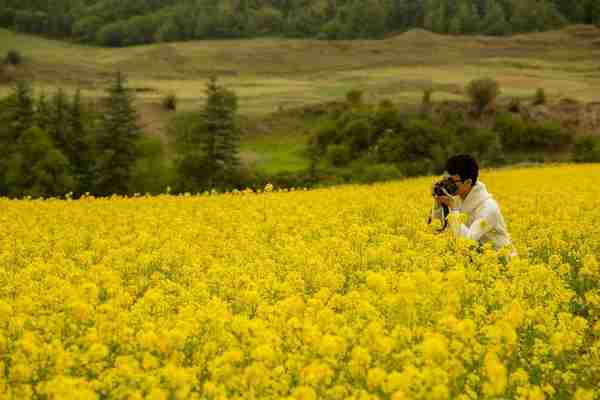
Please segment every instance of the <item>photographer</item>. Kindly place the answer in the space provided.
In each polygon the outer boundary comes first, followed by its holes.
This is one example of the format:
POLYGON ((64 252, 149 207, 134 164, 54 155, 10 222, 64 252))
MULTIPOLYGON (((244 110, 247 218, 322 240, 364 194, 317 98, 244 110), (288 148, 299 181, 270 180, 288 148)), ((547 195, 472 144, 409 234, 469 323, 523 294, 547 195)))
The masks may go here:
POLYGON ((510 258, 518 255, 515 250, 499 207, 482 182, 478 181, 479 167, 476 160, 471 155, 458 155, 449 159, 446 164, 446 174, 444 180, 435 184, 433 188, 433 194, 435 201, 430 222, 432 218, 439 218, 445 228, 448 224, 456 237, 462 237, 476 241, 481 245, 490 242, 497 251, 510 245, 510 258), (454 213, 457 217, 461 212, 469 216, 465 225, 457 218, 447 218, 454 213))

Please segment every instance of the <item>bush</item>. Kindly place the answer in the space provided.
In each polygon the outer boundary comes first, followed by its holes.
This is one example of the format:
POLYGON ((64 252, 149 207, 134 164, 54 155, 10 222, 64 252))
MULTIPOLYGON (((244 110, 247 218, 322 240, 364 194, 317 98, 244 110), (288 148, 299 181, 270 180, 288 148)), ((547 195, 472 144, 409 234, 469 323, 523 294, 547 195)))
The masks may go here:
POLYGON ((353 180, 357 182, 368 183, 380 182, 401 179, 403 175, 398 167, 392 164, 368 164, 366 165, 361 165, 353 169, 353 180))
POLYGON ((499 115, 496 119, 494 130, 499 134, 502 145, 507 149, 514 150, 521 148, 524 143, 524 132, 526 128, 524 123, 521 119, 515 118, 508 114, 504 115, 499 115))
POLYGON ((402 135, 392 130, 388 130, 383 135, 376 145, 376 154, 378 161, 385 163, 396 162, 402 160, 403 156, 405 153, 404 141, 402 135))
POLYGON ((521 110, 521 104, 519 99, 517 98, 512 98, 510 101, 508 108, 509 111, 513 113, 519 113, 521 110))
POLYGON ((542 105, 546 104, 547 100, 545 91, 543 88, 539 88, 536 92, 534 97, 533 104, 536 105, 542 105))
POLYGON ((574 161, 579 162, 600 162, 600 137, 591 135, 579 138, 575 141, 575 145, 573 151, 573 157, 574 161))
POLYGON ((317 148, 319 152, 326 148, 329 145, 335 142, 337 137, 337 126, 336 121, 332 120, 328 120, 319 125, 311 139, 311 145, 317 148))
POLYGON ((350 90, 346 95, 346 99, 349 104, 353 106, 358 106, 362 105, 363 101, 363 96, 364 92, 363 91, 358 89, 353 89, 355 90, 350 90))
POLYGON ((343 142, 350 146, 351 156, 356 157, 362 152, 368 149, 372 140, 372 132, 373 130, 369 121, 365 118, 359 118, 348 121, 341 131, 343 142))
POLYGON ((23 61, 23 58, 20 52, 16 50, 12 49, 7 52, 5 59, 5 63, 11 65, 16 66, 20 65, 23 61))
POLYGON ((174 93, 170 93, 165 96, 162 101, 162 105, 164 109, 174 111, 177 109, 177 98, 175 94, 174 93))
POLYGON ((499 82, 491 78, 482 78, 470 82, 467 87, 467 92, 478 115, 481 115, 488 107, 494 103, 495 99, 499 96, 500 92, 499 82))
POLYGON ((330 164, 338 167, 348 165, 352 159, 351 151, 349 146, 344 144, 340 144, 338 145, 330 145, 327 150, 326 158, 330 164))
POLYGON ((500 135, 501 143, 507 149, 514 150, 553 149, 557 149, 571 144, 572 140, 572 135, 563 129, 560 123, 554 121, 534 122, 525 123, 521 120, 508 115, 501 115, 496 120, 495 129, 500 135))
POLYGON ((410 162, 404 162, 399 164, 399 168, 401 172, 404 176, 411 177, 426 175, 432 173, 434 168, 432 161, 428 159, 419 160, 410 162))
POLYGON ((528 123, 525 132, 525 146, 530 148, 557 149, 572 144, 572 136, 566 131, 564 131, 560 123, 553 121, 545 121, 540 123, 528 123))

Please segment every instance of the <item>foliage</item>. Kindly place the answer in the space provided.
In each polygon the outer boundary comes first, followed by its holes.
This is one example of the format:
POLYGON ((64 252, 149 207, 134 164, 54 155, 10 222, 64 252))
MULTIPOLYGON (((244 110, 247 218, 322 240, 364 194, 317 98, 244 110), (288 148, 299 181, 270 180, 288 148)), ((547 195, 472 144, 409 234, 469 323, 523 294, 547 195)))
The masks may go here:
POLYGON ((6 54, 4 62, 7 64, 11 65, 16 66, 20 65, 23 61, 23 58, 20 52, 16 50, 12 49, 11 49, 6 54))
POLYGON ((0 4, 0 26, 9 27, 19 31, 75 38, 86 42, 114 46, 132 45, 160 41, 271 35, 282 35, 294 37, 318 37, 324 39, 380 38, 386 33, 401 31, 412 28, 426 28, 438 33, 506 35, 516 32, 531 32, 557 28, 568 23, 600 23, 600 8, 594 0, 577 0, 569 3, 564 0, 525 0, 521 1, 493 0, 461 0, 450 2, 446 0, 338 0, 334 1, 310 0, 295 2, 272 0, 242 1, 219 3, 214 0, 200 0, 192 2, 177 0, 142 0, 119 3, 113 0, 95 0, 60 2, 3 0, 0 4))
POLYGON ((212 77, 207 84, 206 104, 200 114, 196 117, 193 125, 187 124, 183 120, 182 130, 174 130, 175 146, 178 152, 177 169, 178 173, 180 190, 188 191, 214 187, 221 185, 225 187, 236 186, 240 163, 239 158, 239 130, 236 124, 237 98, 235 93, 219 84, 216 77, 212 77))
POLYGON ((536 91, 533 102, 534 105, 542 105, 546 104, 547 100, 545 90, 542 88, 538 88, 536 91))
POLYGON ((101 194, 127 194, 132 174, 132 169, 138 157, 135 144, 140 139, 141 131, 137 122, 137 113, 133 104, 133 99, 126 85, 126 79, 122 73, 118 72, 111 87, 107 89, 106 108, 102 115, 101 123, 97 134, 96 143, 98 158, 95 171, 97 176, 96 191, 101 194))
POLYGON ((486 109, 492 105, 500 93, 499 83, 495 80, 491 78, 482 78, 470 81, 466 89, 469 97, 470 97, 476 114, 481 115, 486 109))
POLYGON ((498 115, 495 125, 495 130, 499 133, 501 142, 506 149, 514 150, 553 149, 569 146, 573 139, 571 133, 563 129, 559 123, 552 121, 537 122, 533 121, 523 121, 522 119, 508 115, 498 115))
POLYGON ((596 136, 588 135, 578 138, 575 142, 573 152, 573 157, 574 161, 579 162, 600 162, 600 137, 596 136))
POLYGON ((25 131, 18 139, 14 153, 8 161, 6 176, 6 182, 9 196, 26 196, 39 197, 44 196, 48 197, 61 195, 75 189, 75 181, 69 173, 69 164, 67 158, 54 146, 49 135, 36 126, 25 131))
POLYGON ((172 93, 168 93, 170 94, 165 95, 162 100, 162 105, 164 109, 172 111, 176 111, 177 107, 177 98, 176 94, 172 93))

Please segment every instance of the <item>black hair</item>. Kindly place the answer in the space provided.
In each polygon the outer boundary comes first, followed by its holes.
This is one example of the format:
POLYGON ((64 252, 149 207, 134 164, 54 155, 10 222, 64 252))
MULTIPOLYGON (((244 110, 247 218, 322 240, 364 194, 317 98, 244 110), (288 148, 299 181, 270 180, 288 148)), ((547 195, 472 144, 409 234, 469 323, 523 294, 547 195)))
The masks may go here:
POLYGON ((475 185, 477 181, 479 173, 479 167, 477 161, 470 155, 462 154, 454 156, 447 160, 446 167, 446 172, 451 175, 459 175, 462 181, 466 181, 467 179, 471 179, 472 185, 475 185))

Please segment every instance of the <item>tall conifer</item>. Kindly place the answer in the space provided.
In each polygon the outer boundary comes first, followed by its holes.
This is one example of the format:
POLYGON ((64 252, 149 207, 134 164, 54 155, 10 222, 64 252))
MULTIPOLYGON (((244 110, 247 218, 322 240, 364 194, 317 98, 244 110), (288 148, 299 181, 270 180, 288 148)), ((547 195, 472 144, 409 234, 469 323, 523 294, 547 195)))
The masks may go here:
POLYGON ((118 72, 112 85, 108 90, 106 101, 106 109, 102 117, 96 141, 98 154, 96 190, 100 195, 121 194, 127 193, 133 166, 137 157, 136 142, 142 134, 137 122, 137 113, 134 107, 133 99, 126 86, 126 80, 123 74, 118 72))

